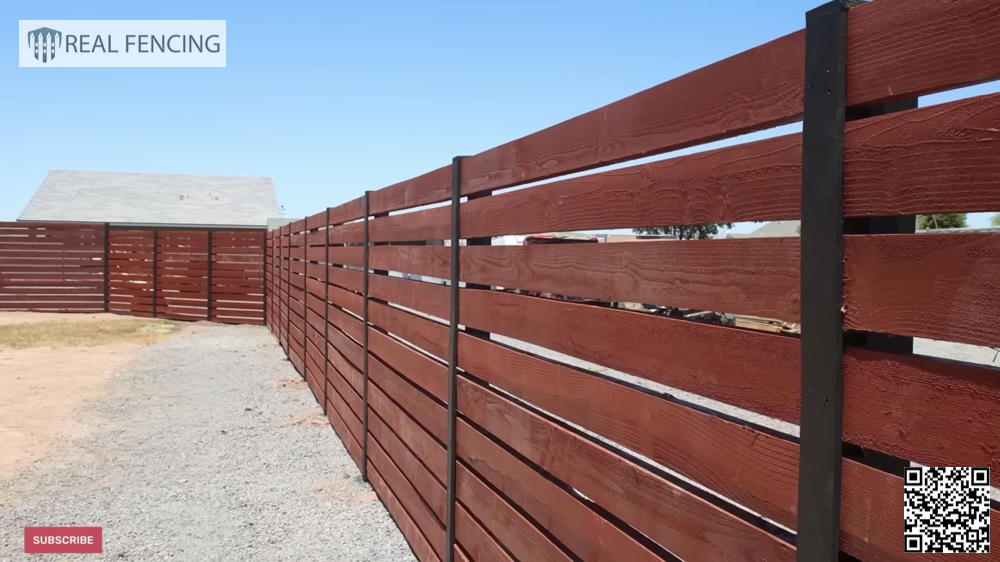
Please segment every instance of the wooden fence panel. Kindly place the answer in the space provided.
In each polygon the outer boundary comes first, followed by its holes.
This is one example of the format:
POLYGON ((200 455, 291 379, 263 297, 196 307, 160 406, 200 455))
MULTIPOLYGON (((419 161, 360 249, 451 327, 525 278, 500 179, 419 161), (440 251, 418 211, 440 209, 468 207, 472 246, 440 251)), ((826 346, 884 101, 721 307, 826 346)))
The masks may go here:
POLYGON ((105 225, 58 223, 20 223, 0 222, 0 310, 31 310, 84 312, 105 310, 105 225))
MULTIPOLYGON (((559 124, 334 207, 275 231, 275 334, 326 410, 328 419, 421 560, 660 560, 790 560, 796 557, 799 500, 801 400, 804 377, 800 337, 803 255, 798 237, 490 247, 492 236, 723 222, 799 219, 802 215, 802 135, 791 134, 610 170, 597 168, 796 121, 803 113, 805 34, 799 31, 559 124), (638 303, 785 321, 781 334, 634 310, 638 303), (455 419, 448 419, 451 384, 457 393, 455 419), (449 544, 449 508, 454 508, 453 544, 449 544)), ((902 468, 908 461, 934 466, 988 466, 1000 463, 1000 380, 995 367, 872 348, 863 343, 886 335, 1000 346, 996 279, 1000 278, 996 232, 959 234, 850 234, 843 238, 843 453, 828 469, 841 471, 840 555, 862 560, 938 560, 902 551, 902 468)), ((919 214, 1000 211, 1000 93, 849 121, 844 130, 843 216, 848 233, 859 220, 919 214)), ((851 117, 869 106, 1000 78, 1000 4, 978 0, 885 0, 849 10, 846 99, 851 117)))

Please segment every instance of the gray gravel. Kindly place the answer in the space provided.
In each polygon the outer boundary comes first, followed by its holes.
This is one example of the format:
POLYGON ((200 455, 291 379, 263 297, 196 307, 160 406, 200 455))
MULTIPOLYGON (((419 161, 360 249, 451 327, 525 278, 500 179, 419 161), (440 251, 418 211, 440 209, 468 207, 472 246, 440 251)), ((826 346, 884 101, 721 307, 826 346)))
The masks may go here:
POLYGON ((60 560, 291 560, 415 560, 401 533, 367 484, 360 481, 359 473, 303 382, 264 327, 199 324, 187 325, 179 335, 146 348, 109 383, 107 394, 83 407, 69 423, 82 425, 85 435, 56 441, 47 456, 0 486, 0 560, 23 560, 23 526, 82 525, 104 527, 104 555, 48 556, 60 560))

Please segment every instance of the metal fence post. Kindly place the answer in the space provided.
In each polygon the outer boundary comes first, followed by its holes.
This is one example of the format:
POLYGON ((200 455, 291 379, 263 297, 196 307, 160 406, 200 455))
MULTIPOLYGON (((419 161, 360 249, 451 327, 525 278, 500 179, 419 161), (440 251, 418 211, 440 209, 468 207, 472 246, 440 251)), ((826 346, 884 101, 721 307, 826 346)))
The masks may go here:
POLYGON ((369 382, 369 276, 370 255, 369 225, 370 203, 370 191, 366 190, 363 200, 363 324, 362 345, 363 349, 362 368, 363 381, 362 444, 362 461, 361 474, 364 482, 368 482, 367 468, 368 452, 369 382))
POLYGON ((450 272, 450 314, 448 360, 448 398, 447 411, 448 445, 446 524, 446 562, 453 562, 455 538, 456 466, 457 459, 456 442, 457 393, 457 374, 459 303, 460 257, 459 249, 460 231, 461 167, 462 156, 455 156, 452 163, 451 231, 450 272))
POLYGON ((839 559, 839 535, 841 483, 843 396, 843 320, 842 316, 843 238, 843 164, 846 105, 846 44, 848 7, 845 0, 835 0, 806 12, 806 37, 802 172, 801 272, 802 329, 801 350, 801 419, 797 533, 797 559, 801 562, 833 562, 839 559))
POLYGON ((206 231, 207 239, 207 255, 206 278, 207 283, 206 296, 206 317, 208 321, 212 321, 212 297, 213 271, 212 267, 213 263, 213 257, 212 253, 213 245, 213 232, 211 230, 206 231))

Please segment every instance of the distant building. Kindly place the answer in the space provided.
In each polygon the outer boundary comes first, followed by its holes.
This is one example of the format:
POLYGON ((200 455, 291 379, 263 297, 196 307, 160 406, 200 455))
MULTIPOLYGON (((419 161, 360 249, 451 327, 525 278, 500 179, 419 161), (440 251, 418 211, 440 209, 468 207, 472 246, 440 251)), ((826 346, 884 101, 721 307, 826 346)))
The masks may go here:
POLYGON ((743 234, 731 233, 725 237, 729 238, 773 237, 796 237, 800 236, 800 227, 801 221, 797 220, 780 220, 766 223, 752 232, 743 234))
POLYGON ((18 218, 19 221, 61 221, 110 223, 117 226, 228 228, 264 228, 270 219, 279 215, 273 180, 266 177, 211 176, 174 174, 54 170, 49 173, 18 218))

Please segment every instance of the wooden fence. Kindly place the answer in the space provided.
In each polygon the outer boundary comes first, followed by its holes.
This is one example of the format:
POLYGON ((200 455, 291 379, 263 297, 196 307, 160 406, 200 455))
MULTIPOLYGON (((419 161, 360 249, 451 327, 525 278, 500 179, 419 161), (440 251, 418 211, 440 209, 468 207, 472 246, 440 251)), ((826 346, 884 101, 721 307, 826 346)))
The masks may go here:
POLYGON ((1000 372, 993 368, 912 354, 912 336, 989 346, 1000 346, 1000 237, 995 233, 912 234, 915 214, 1000 210, 1000 95, 988 95, 917 109, 916 96, 1000 78, 1000 3, 984 0, 880 0, 849 10, 834 2, 807 14, 807 28, 554 126, 272 230, 267 236, 267 322, 420 560, 835 560, 923 560, 934 556, 903 553, 902 470, 911 461, 934 466, 993 466, 992 485, 1000 484, 1000 372), (802 218, 802 237, 491 247, 489 237, 542 232, 802 218), (802 338, 638 312, 539 293, 753 315, 802 324, 802 338), (803 132, 504 191, 509 188, 801 120, 803 132))
POLYGON ((128 229, 102 223, 0 223, 0 310, 29 310, 94 312, 107 311, 124 314, 184 320, 209 320, 221 322, 263 324, 263 316, 263 230, 128 229))

